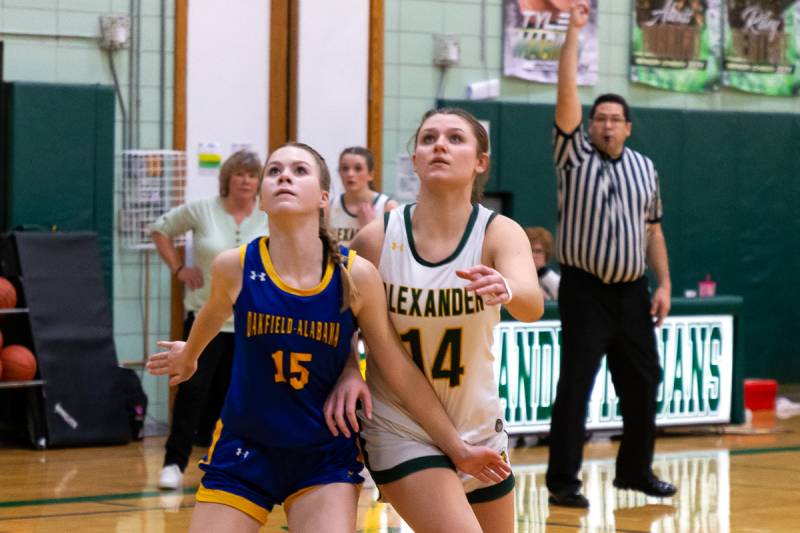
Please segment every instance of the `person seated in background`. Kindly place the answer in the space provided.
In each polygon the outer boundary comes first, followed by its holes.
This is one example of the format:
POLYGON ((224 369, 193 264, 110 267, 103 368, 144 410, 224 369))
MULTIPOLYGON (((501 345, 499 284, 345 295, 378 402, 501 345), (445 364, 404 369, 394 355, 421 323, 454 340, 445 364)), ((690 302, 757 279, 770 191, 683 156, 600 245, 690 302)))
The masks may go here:
POLYGON ((526 227, 525 231, 530 242, 532 256, 536 267, 540 286, 544 293, 545 300, 558 300, 558 289, 560 281, 560 275, 556 272, 547 266, 553 254, 553 234, 545 228, 536 226, 538 227, 526 227))

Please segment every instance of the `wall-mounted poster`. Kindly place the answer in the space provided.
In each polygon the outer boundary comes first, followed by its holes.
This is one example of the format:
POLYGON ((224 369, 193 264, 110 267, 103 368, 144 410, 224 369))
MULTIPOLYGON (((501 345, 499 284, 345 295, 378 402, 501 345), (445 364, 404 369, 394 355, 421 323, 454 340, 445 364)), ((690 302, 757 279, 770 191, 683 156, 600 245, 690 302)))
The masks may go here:
POLYGON ((800 0, 728 0, 725 12, 725 54, 723 80, 724 85, 744 91, 769 95, 800 95, 800 49, 800 0))
MULTIPOLYGON (((504 75, 542 83, 557 83, 558 56, 565 38, 568 25, 571 0, 504 0, 504 75)), ((591 12, 589 22, 581 31, 580 42, 578 76, 577 81, 579 85, 596 85, 598 76, 597 11, 598 0, 590 0, 591 12)))
POLYGON ((630 77, 632 81, 664 89, 685 92, 705 92, 719 90, 721 74, 720 64, 721 48, 721 0, 635 0, 633 13, 630 77))

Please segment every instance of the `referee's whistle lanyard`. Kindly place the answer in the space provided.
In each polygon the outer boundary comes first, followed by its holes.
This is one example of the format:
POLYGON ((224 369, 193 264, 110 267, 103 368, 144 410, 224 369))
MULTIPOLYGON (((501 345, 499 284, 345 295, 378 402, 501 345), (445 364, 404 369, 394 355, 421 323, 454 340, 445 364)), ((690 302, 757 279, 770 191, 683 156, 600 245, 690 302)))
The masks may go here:
POLYGON ((610 195, 615 195, 616 191, 615 180, 614 181, 615 174, 609 158, 601 156, 601 176, 605 178, 608 184, 608 191, 610 195))
MULTIPOLYGON (((608 154, 598 151, 601 163, 601 166, 599 178, 607 183, 607 193, 606 200, 609 211, 613 210, 614 203, 613 200, 617 193, 615 181, 615 174, 612 163, 614 161, 608 154)), ((617 228, 615 223, 616 221, 616 217, 611 216, 609 220, 611 233, 615 235, 617 228)))

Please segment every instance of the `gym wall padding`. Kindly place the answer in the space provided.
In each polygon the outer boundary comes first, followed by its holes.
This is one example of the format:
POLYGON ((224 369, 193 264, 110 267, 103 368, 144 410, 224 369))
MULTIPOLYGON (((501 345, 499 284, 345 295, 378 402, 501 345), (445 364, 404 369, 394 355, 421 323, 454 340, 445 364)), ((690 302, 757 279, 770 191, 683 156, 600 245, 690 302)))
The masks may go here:
MULTIPOLYGON (((775 378, 781 383, 800 382, 800 350, 794 330, 800 322, 800 310, 797 305, 800 262, 800 116, 792 114, 695 111, 668 109, 632 108, 633 133, 627 145, 651 157, 659 171, 664 207, 663 225, 669 252, 674 297, 682 296, 685 289, 697 289, 697 282, 709 274, 718 283, 717 293, 744 296, 745 377, 775 378)), ((488 190, 513 192, 511 216, 524 225, 541 225, 555 231, 557 217, 555 173, 552 162, 552 133, 554 113, 553 105, 492 102, 442 101, 442 105, 462 107, 491 122, 492 162, 497 168, 488 185, 488 190)))
POLYGON ((106 295, 112 296, 114 156, 114 121, 115 103, 113 90, 106 86, 11 82, 5 84, 5 113, 4 136, 6 164, 0 189, 4 214, 0 219, 0 230, 12 230, 16 228, 95 232, 98 236, 106 295))
POLYGON ((37 359, 39 377, 44 380, 42 405, 47 437, 47 447, 127 443, 131 436, 113 337, 112 324, 101 272, 97 235, 85 232, 13 232, 0 246, 3 250, 2 270, 20 281, 27 305, 32 347, 37 359))

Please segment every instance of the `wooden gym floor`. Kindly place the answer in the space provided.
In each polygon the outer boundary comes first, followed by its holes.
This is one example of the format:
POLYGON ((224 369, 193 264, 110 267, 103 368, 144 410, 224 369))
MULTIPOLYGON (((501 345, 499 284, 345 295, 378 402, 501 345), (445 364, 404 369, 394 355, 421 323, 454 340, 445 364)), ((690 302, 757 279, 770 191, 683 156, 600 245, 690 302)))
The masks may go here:
MULTIPOLYGON (((672 499, 659 500, 612 488, 616 441, 595 439, 587 445, 583 476, 592 507, 585 512, 548 506, 544 477, 547 449, 540 446, 513 449, 511 456, 517 478, 517 523, 519 532, 740 532, 800 532, 800 416, 778 421, 771 412, 761 412, 748 427, 710 428, 674 431, 658 438, 655 468, 660 476, 679 485, 679 493, 672 499)), ((193 493, 201 475, 193 462, 185 475, 185 490, 176 493, 160 492, 156 487, 163 451, 164 438, 152 438, 128 446, 37 451, 5 448, 0 450, 0 532, 170 532, 187 530, 194 501, 193 493)), ((359 504, 358 532, 373 533, 410 531, 388 505, 376 503, 372 490, 363 490, 359 504)), ((277 507, 263 532, 286 532, 285 514, 277 507)), ((204 450, 195 450, 198 460, 204 450)))

